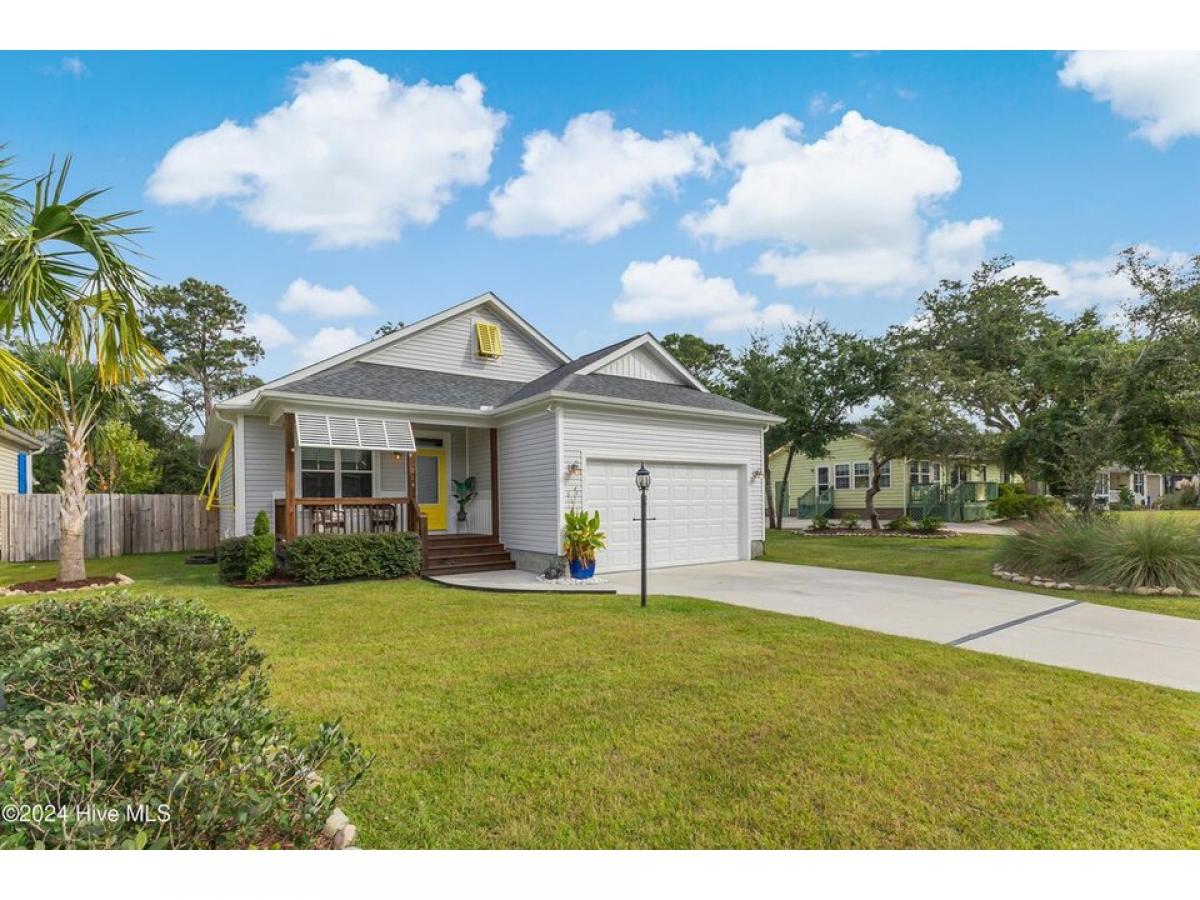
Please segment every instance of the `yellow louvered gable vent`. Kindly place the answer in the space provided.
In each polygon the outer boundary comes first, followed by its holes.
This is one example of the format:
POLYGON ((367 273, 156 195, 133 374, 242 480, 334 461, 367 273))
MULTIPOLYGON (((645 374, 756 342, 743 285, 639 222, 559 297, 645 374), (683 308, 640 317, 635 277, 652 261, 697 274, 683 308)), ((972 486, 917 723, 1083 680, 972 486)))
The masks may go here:
POLYGON ((497 324, 482 322, 476 322, 475 327, 477 339, 478 352, 480 356, 492 358, 499 358, 502 354, 500 328, 497 324))

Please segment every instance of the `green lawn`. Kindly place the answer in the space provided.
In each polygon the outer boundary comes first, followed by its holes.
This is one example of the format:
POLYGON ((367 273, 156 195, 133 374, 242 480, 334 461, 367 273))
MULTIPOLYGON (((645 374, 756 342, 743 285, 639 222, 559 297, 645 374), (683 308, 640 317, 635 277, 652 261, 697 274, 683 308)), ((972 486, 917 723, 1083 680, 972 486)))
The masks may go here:
MULTIPOLYGON (((765 559, 770 561, 883 573, 918 576, 1046 594, 1046 590, 1002 581, 991 576, 992 559, 999 537, 984 535, 960 535, 953 538, 930 540, 893 538, 815 537, 790 532, 770 531, 767 537, 765 559)), ((1072 600, 1078 599, 1124 608, 1200 619, 1200 598, 1148 596, 1072 591, 1052 592, 1072 600)))
MULTIPOLYGON (((135 589, 195 595, 255 631, 269 657, 276 702, 308 725, 341 716, 352 734, 379 757, 346 806, 368 847, 1200 847, 1200 696, 716 603, 655 597, 644 611, 630 597, 491 594, 446 589, 419 581, 360 583, 320 588, 247 591, 219 587, 212 567, 188 567, 174 554, 94 561, 91 572, 121 570, 140 580, 135 589)), ((49 566, 0 566, 0 584, 51 570, 49 566)))

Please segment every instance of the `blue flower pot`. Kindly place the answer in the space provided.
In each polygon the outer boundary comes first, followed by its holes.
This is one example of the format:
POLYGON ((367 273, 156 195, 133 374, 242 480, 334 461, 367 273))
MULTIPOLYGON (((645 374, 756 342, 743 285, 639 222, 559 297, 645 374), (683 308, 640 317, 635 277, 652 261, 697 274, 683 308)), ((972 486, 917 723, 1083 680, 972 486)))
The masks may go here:
POLYGON ((573 579, 580 580, 592 578, 595 574, 596 560, 593 558, 590 562, 586 564, 579 560, 573 559, 569 561, 570 574, 573 579))

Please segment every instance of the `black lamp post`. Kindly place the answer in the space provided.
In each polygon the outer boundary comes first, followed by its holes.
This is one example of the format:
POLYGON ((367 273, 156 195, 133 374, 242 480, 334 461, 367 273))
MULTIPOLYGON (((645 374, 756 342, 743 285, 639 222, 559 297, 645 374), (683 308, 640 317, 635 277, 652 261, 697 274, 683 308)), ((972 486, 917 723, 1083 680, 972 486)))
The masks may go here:
POLYGON ((651 483, 651 477, 643 462, 635 474, 635 482, 640 493, 641 529, 641 607, 647 607, 647 521, 647 493, 651 483))

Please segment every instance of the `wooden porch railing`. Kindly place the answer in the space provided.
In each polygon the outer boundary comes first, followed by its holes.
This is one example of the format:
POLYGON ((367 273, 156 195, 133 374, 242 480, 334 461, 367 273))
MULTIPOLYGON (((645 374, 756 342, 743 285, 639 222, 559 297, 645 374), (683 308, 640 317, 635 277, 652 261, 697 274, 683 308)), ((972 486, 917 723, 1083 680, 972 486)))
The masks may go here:
POLYGON ((278 539, 286 540, 289 522, 294 522, 293 533, 297 535, 316 533, 319 529, 314 526, 312 511, 322 509, 337 509, 344 513, 344 521, 337 525, 327 525, 321 530, 325 533, 368 533, 382 531, 407 531, 417 534, 421 544, 423 570, 428 556, 428 516, 421 512, 415 500, 407 496, 393 497, 329 498, 294 498, 291 503, 284 499, 275 500, 275 532, 278 539), (372 510, 387 507, 394 509, 394 516, 390 523, 381 521, 381 517, 372 515, 372 510))

